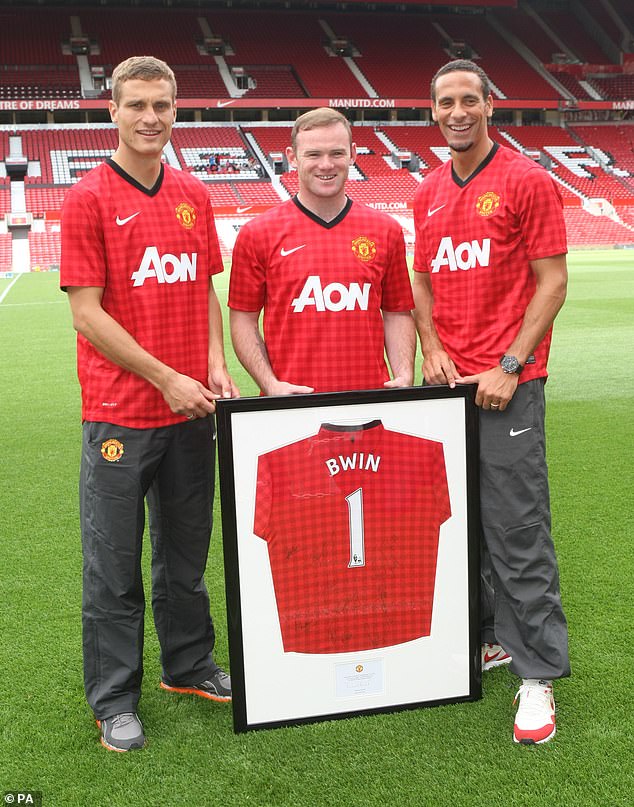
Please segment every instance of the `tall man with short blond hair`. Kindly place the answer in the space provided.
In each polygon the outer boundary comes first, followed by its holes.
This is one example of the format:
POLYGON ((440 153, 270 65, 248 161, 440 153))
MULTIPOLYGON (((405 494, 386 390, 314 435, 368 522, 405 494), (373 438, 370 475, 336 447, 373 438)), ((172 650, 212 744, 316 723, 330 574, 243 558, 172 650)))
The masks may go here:
POLYGON ((145 746, 144 730, 137 714, 143 670, 144 597, 140 566, 146 496, 149 505, 152 546, 152 607, 161 649, 164 689, 221 701, 231 699, 230 679, 213 660, 214 632, 204 578, 211 530, 215 459, 213 415, 217 398, 238 395, 225 363, 221 313, 211 277, 223 269, 208 193, 203 183, 162 163, 162 155, 176 116, 176 81, 170 67, 154 57, 132 57, 115 68, 109 110, 120 136, 116 152, 68 192, 62 212, 61 288, 67 290, 77 336, 78 372, 82 390, 83 445, 80 478, 80 502, 83 555, 83 626, 84 678, 87 698, 100 727, 102 745, 120 753, 145 746))

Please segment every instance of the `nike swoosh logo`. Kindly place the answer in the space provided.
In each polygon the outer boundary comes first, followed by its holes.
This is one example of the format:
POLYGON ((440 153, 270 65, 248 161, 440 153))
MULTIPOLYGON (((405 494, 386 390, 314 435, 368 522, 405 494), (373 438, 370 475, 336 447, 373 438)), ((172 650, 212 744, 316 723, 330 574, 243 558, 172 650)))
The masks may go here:
POLYGON ((235 100, 231 100, 227 101, 217 101, 216 105, 219 108, 225 107, 235 102, 233 101, 235 100))
POLYGON ((433 210, 428 208, 428 212, 427 213, 428 217, 430 217, 434 215, 434 214, 438 212, 446 206, 446 203, 434 209, 433 210))
POLYGON ((141 211, 139 211, 123 219, 121 219, 117 214, 116 220, 116 224, 120 226, 124 225, 133 219, 140 214, 141 211))
POLYGON ((512 428, 510 429, 509 436, 513 437, 516 436, 520 435, 532 429, 532 426, 527 428, 516 431, 512 428))
POLYGON ((281 249, 280 254, 283 258, 284 257, 288 256, 297 251, 303 249, 306 245, 304 244, 291 249, 287 250, 284 248, 281 249))
POLYGON ((244 207, 238 207, 237 206, 236 211, 238 214, 243 213, 251 209, 252 206, 248 206, 244 207))
POLYGON ((499 654, 497 652, 492 654, 490 654, 487 652, 485 652, 484 659, 484 663, 486 664, 493 660, 497 658, 499 654))

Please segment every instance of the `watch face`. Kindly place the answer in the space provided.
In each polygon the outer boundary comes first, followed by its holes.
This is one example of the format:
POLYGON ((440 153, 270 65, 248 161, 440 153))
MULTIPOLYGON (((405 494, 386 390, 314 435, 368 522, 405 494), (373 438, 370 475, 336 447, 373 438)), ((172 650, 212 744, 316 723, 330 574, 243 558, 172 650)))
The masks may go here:
POLYGON ((519 374, 523 368, 517 359, 513 356, 508 356, 506 355, 501 358, 500 364, 504 372, 509 373, 515 373, 519 374))

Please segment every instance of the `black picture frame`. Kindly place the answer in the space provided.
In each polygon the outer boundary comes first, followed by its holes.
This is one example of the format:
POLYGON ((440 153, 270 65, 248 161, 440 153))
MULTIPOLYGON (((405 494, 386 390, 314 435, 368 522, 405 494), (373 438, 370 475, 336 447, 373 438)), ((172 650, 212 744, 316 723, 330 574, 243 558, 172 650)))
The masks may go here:
MULTIPOLYGON (((478 422, 474 384, 454 387, 435 386, 306 395, 219 400, 217 404, 218 449, 230 664, 233 694, 233 723, 235 733, 355 716, 476 700, 482 696, 479 627, 479 521, 478 422), (322 428, 350 431, 372 429, 377 422, 392 440, 401 440, 410 456, 401 461, 403 477, 423 459, 425 450, 437 452, 440 442, 452 515, 438 527, 438 546, 433 581, 433 611, 428 634, 390 645, 339 650, 338 643, 312 653, 290 641, 282 600, 277 598, 269 546, 254 530, 259 468, 268 468, 269 458, 279 451, 304 450, 322 428)), ((309 585, 302 588, 302 597, 314 600, 318 611, 324 590, 313 597, 309 585)), ((404 545, 399 539, 389 551, 399 553, 404 545)), ((445 481, 438 474, 437 491, 445 491, 445 481)), ((404 541, 421 541, 418 530, 404 541)), ((331 473, 338 472, 337 462, 329 459, 331 473)), ((372 611, 372 603, 362 606, 372 611)))

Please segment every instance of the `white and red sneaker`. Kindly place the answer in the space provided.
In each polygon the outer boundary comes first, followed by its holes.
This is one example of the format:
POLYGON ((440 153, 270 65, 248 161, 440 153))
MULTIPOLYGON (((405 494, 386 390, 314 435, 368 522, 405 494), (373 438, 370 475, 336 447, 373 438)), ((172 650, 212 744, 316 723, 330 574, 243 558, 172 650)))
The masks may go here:
POLYGON ((514 701, 515 704, 519 697, 519 703, 514 726, 514 742, 528 745, 539 744, 549 741, 556 733, 555 704, 553 694, 552 682, 547 680, 523 679, 514 701))
POLYGON ((483 643, 481 647, 482 667, 483 672, 497 667, 511 663, 512 657, 498 644, 483 643))

